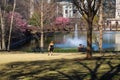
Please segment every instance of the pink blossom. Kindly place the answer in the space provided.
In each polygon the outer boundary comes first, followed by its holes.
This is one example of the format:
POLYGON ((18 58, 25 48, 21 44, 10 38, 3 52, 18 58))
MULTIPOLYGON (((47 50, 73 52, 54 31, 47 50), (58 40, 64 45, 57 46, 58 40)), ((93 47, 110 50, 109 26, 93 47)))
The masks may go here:
POLYGON ((21 14, 17 12, 11 13, 13 12, 9 12, 7 16, 8 20, 8 23, 10 23, 12 15, 13 13, 13 26, 14 26, 22 31, 25 29, 26 29, 27 25, 27 21, 24 19, 23 18, 21 14))
POLYGON ((55 24, 67 24, 71 21, 69 20, 71 19, 62 17, 57 17, 55 21, 55 24))

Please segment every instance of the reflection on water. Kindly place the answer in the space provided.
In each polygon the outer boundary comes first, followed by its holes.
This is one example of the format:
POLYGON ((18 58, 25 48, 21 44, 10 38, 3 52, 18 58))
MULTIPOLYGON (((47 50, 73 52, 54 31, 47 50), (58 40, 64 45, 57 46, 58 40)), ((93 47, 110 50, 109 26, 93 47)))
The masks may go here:
MULTIPOLYGON (((56 43, 55 47, 62 48, 76 48, 80 45, 78 44, 84 44, 82 45, 87 46, 86 40, 87 40, 86 36, 86 32, 76 32, 73 32, 64 34, 63 33, 61 34, 56 34, 55 38, 54 38, 56 42, 56 43), (77 33, 77 37, 76 34, 76 33, 77 33)), ((103 35, 103 49, 106 50, 110 51, 113 50, 119 51, 120 50, 119 45, 120 47, 120 32, 106 31, 108 32, 104 32, 103 35)), ((94 40, 93 38, 93 42, 92 46, 94 50, 98 50, 98 46, 97 43, 94 42, 94 40)), ((93 34, 99 38, 99 32, 94 32, 93 34)))

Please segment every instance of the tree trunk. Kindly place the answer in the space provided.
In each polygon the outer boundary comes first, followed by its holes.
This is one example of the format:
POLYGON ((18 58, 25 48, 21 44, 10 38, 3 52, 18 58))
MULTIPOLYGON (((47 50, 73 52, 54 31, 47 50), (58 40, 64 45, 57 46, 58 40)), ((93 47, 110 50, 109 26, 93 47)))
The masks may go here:
POLYGON ((1 37, 2 41, 1 39, 2 43, 2 50, 6 50, 5 43, 5 33, 4 22, 2 18, 0 19, 2 19, 1 22, 1 33, 2 39, 1 37))
POLYGON ((87 53, 86 58, 92 58, 92 19, 90 22, 90 20, 86 23, 88 23, 87 32, 87 53))
POLYGON ((44 43, 44 38, 43 25, 43 0, 42 0, 41 5, 41 34, 40 45, 41 51, 43 51, 44 43))
POLYGON ((10 25, 10 29, 8 39, 7 51, 10 51, 11 37, 12 30, 13 24, 13 19, 14 15, 13 17, 16 5, 16 0, 14 0, 13 10, 12 13, 10 25))
POLYGON ((102 25, 100 25, 99 38, 99 49, 101 55, 102 53, 102 48, 103 38, 103 34, 102 25))
POLYGON ((32 18, 34 11, 34 0, 30 0, 30 7, 29 11, 30 9, 30 13, 29 17, 32 18))
POLYGON ((0 7, 0 15, 1 27, 1 50, 6 50, 5 41, 5 33, 4 22, 2 12, 0 7))
POLYGON ((43 51, 44 43, 44 34, 42 30, 41 34, 40 45, 41 51, 43 51))
POLYGON ((1 45, 1 39, 0 42, 0 50, 2 50, 1 45))
POLYGON ((103 37, 103 7, 102 3, 103 5, 103 0, 102 0, 101 4, 99 5, 101 5, 99 11, 99 20, 98 25, 99 23, 99 30, 100 28, 99 33, 99 50, 101 55, 102 53, 102 49, 103 37))

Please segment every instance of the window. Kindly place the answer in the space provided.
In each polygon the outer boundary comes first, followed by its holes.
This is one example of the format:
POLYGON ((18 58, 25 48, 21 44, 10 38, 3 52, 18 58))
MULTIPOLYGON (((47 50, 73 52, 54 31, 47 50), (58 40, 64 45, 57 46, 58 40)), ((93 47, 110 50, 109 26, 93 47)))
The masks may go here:
POLYGON ((65 10, 66 15, 68 12, 68 10, 65 10))

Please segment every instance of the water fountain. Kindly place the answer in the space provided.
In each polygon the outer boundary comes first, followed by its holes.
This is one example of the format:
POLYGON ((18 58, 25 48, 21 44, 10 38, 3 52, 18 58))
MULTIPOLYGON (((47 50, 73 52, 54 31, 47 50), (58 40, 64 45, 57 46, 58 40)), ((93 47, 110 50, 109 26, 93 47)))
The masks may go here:
POLYGON ((82 44, 86 46, 86 37, 82 35, 80 36, 78 36, 78 27, 76 23, 75 25, 75 29, 73 33, 74 34, 73 37, 69 35, 64 35, 63 41, 61 45, 61 42, 60 44, 56 44, 55 46, 61 48, 73 48, 74 46, 74 48, 79 46, 79 44, 82 44))

